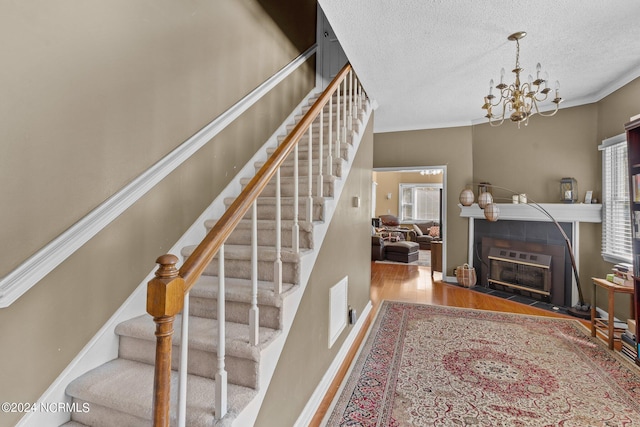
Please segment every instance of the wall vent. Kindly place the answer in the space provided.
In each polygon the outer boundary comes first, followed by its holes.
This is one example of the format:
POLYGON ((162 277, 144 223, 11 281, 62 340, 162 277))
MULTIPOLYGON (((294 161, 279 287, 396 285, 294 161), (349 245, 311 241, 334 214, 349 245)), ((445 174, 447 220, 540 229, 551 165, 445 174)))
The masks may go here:
POLYGON ((347 325, 348 317, 348 276, 346 276, 332 287, 330 289, 330 293, 329 300, 330 304, 329 311, 329 347, 330 349, 347 325))

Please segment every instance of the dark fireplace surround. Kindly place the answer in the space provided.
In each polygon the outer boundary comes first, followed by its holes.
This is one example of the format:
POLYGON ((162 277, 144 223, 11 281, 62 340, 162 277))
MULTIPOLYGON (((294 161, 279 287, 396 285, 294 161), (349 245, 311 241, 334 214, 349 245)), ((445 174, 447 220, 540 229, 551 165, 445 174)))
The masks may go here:
MULTIPOLYGON (((560 232, 554 223, 538 221, 505 220, 494 222, 483 220, 476 220, 474 226, 474 267, 478 273, 478 285, 492 288, 537 300, 549 302, 554 305, 567 307, 571 305, 572 285, 572 268, 568 251, 564 240, 560 232), (547 255, 551 257, 551 283, 549 296, 516 288, 489 283, 489 268, 490 264, 489 253, 491 248, 498 248, 523 253, 547 255)), ((559 223, 571 241, 572 238, 572 223, 559 223)))

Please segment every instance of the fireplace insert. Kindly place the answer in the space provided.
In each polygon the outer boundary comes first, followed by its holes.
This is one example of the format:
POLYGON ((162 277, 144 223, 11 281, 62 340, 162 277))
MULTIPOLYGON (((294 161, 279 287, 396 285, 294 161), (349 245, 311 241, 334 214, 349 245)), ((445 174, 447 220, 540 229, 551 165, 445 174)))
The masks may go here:
POLYGON ((489 251, 489 275, 488 282, 491 287, 505 290, 548 302, 551 298, 551 264, 552 256, 543 254, 517 251, 508 249, 492 247, 489 251))

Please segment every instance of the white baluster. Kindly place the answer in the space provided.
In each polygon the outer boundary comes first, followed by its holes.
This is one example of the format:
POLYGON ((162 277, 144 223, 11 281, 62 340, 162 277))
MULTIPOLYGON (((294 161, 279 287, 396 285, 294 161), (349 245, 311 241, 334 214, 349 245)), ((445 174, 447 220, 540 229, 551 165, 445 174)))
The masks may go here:
POLYGON ((319 132, 319 143, 318 141, 319 149, 319 153, 318 157, 319 161, 318 173, 317 182, 317 191, 318 197, 323 197, 323 163, 323 129, 324 125, 323 120, 323 110, 320 111, 319 132))
POLYGON ((352 68, 349 72, 349 122, 348 124, 349 130, 353 130, 353 107, 354 89, 353 84, 354 86, 354 79, 353 72, 352 68))
POLYGON ((219 283, 218 287, 217 310, 218 332, 217 361, 217 370, 215 376, 216 387, 215 402, 216 413, 214 418, 219 419, 225 416, 227 409, 227 374, 225 366, 225 359, 226 355, 225 342, 226 335, 225 324, 225 301, 226 301, 224 261, 224 244, 219 248, 218 257, 219 269, 218 273, 219 283))
POLYGON ((294 174, 293 183, 294 187, 293 216, 292 239, 292 249, 294 253, 299 253, 299 226, 298 222, 299 208, 299 194, 298 196, 299 188, 299 181, 298 158, 298 144, 295 144, 293 153, 294 159, 294 174))
MULTIPOLYGON (((328 130, 328 147, 327 170, 327 175, 329 176, 333 175, 333 158, 332 154, 333 136, 332 132, 333 112, 333 99, 332 95, 329 99, 328 130)), ((321 121, 321 127, 325 126, 321 121)), ((320 113, 323 114, 323 109, 320 113)))
POLYGON ((276 259, 274 262, 274 292, 276 296, 282 293, 282 271, 281 248, 281 229, 282 225, 281 218, 281 190, 280 167, 276 172, 276 259))
POLYGON ((342 141, 340 137, 341 132, 340 131, 340 124, 341 120, 340 115, 341 108, 340 107, 340 90, 341 82, 336 90, 336 146, 339 147, 342 141))
MULTIPOLYGON (((344 84, 343 95, 343 113, 342 118, 343 116, 342 130, 341 128, 342 134, 341 141, 347 144, 347 124, 348 120, 347 115, 347 101, 348 91, 347 93, 348 74, 343 80, 344 84)), ((339 147, 337 147, 336 155, 338 158, 340 154, 339 147)))
POLYGON ((252 276, 252 287, 251 304, 249 322, 249 341, 252 346, 256 346, 259 342, 259 309, 257 305, 258 277, 258 262, 257 217, 257 201, 254 201, 252 207, 252 253, 251 258, 252 276))
POLYGON ((359 111, 358 96, 359 79, 357 75, 355 75, 354 78, 354 94, 353 92, 354 98, 354 112, 353 116, 354 120, 358 120, 360 109, 359 111))
POLYGON ((188 359, 188 340, 189 334, 188 330, 189 320, 189 293, 184 295, 181 331, 181 335, 179 371, 178 400, 178 427, 186 427, 186 414, 187 392, 188 359))
POLYGON ((308 194, 306 206, 307 213, 306 217, 309 222, 313 222, 313 198, 312 194, 313 190, 312 173, 312 124, 310 124, 308 130, 308 194))

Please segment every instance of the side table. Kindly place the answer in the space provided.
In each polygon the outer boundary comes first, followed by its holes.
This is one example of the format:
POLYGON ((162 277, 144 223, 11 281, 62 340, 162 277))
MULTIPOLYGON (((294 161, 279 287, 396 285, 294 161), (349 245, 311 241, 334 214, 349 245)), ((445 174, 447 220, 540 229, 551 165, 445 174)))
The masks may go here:
POLYGON ((438 271, 442 273, 442 241, 432 241, 430 250, 431 252, 431 277, 433 282, 433 277, 434 271, 438 271))
POLYGON ((614 324, 614 293, 625 293, 631 295, 631 308, 630 317, 635 318, 633 301, 634 287, 618 285, 601 278, 592 278, 592 296, 591 319, 591 334, 594 338, 598 330, 606 337, 609 349, 613 350, 614 346, 614 341, 620 340, 619 334, 624 332, 625 328, 616 328, 614 324), (596 287, 606 288, 608 297, 608 304, 607 309, 608 319, 604 320, 596 317, 596 287), (615 335, 617 332, 618 336, 615 335))

